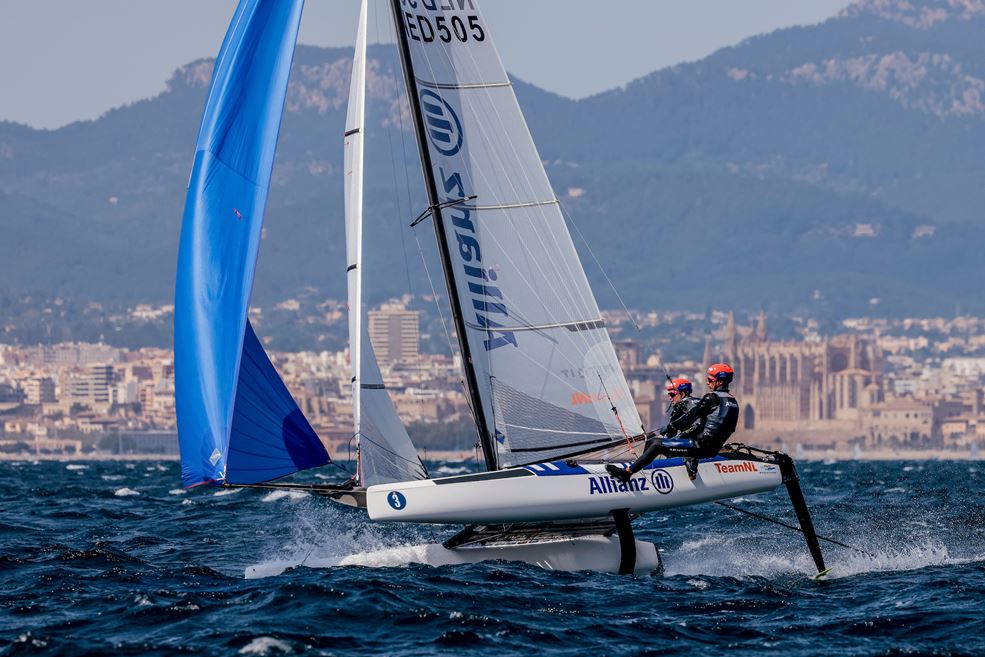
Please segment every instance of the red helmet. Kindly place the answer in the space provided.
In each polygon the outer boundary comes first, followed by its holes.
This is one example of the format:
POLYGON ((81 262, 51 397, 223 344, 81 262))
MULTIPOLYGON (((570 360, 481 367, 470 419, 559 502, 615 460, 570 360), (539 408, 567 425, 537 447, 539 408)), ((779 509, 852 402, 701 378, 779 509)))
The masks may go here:
POLYGON ((713 381, 729 383, 733 380, 734 370, 728 364, 722 363, 716 363, 708 368, 707 373, 709 381, 713 381))
POLYGON ((679 394, 689 395, 693 392, 692 382, 685 378, 678 378, 668 381, 667 388, 666 388, 668 395, 672 396, 679 394))

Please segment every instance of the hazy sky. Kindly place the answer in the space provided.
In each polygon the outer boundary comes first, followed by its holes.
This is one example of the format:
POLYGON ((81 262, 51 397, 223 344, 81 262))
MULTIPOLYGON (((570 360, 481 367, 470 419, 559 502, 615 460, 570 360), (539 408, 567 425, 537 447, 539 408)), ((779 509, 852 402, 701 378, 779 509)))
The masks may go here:
MULTIPOLYGON (((192 59, 215 56, 235 6, 234 0, 0 0, 0 120, 11 120, 39 127, 58 127, 74 120, 94 118, 113 107, 159 93, 173 70, 192 59)), ((551 91, 577 98, 608 89, 665 66, 702 57, 723 46, 734 44, 749 36, 792 25, 820 22, 850 3, 846 0, 486 0, 481 4, 507 68, 519 77, 551 91)), ((312 45, 351 45, 359 0, 307 0, 300 41, 312 45)))

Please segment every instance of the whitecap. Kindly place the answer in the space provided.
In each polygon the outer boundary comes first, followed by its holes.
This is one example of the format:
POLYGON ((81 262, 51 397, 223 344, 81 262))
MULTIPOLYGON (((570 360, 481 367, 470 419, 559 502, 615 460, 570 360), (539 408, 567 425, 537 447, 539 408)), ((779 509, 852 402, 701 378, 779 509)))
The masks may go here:
POLYGON ((269 655, 275 652, 282 654, 287 654, 293 651, 290 644, 278 639, 267 636, 262 636, 254 639, 248 644, 239 650, 239 654, 248 655, 256 655, 262 657, 269 655))
POLYGON ((696 588, 696 589, 703 590, 707 589, 710 585, 707 581, 695 579, 688 579, 686 584, 688 584, 696 588))
POLYGON ((71 471, 76 471, 80 472, 88 469, 89 467, 88 465, 71 463, 65 466, 65 469, 71 471))
POLYGON ((153 604, 148 597, 143 595, 139 595, 135 597, 134 602, 137 606, 149 606, 153 604))
POLYGON ((127 487, 122 488, 118 489, 114 492, 114 495, 120 497, 137 496, 141 494, 137 491, 127 487))
POLYGON ((761 496, 755 496, 749 497, 741 496, 739 497, 728 500, 733 503, 746 503, 761 504, 767 501, 761 496))
POLYGON ((184 505, 191 505, 196 503, 192 500, 190 499, 185 498, 187 499, 182 500, 181 504, 184 505))
POLYGON ((173 496, 178 495, 183 495, 187 493, 187 489, 175 488, 177 489, 172 489, 168 491, 168 494, 173 496))
POLYGON ((105 481, 119 481, 124 479, 124 475, 101 475, 101 479, 105 481))
POLYGON ((281 489, 273 491, 264 496, 260 501, 267 502, 274 502, 286 498, 293 501, 301 500, 309 496, 304 491, 286 490, 281 489))
POLYGON ((29 631, 18 636, 14 643, 30 643, 32 647, 42 648, 48 645, 47 641, 43 639, 32 638, 30 630, 29 631))
POLYGON ((449 475, 453 475, 464 474, 470 472, 470 468, 466 466, 462 466, 454 467, 447 465, 442 465, 434 471, 439 474, 449 475))
POLYGON ((213 493, 213 496, 225 496, 235 494, 241 492, 246 489, 240 488, 224 488, 213 493))

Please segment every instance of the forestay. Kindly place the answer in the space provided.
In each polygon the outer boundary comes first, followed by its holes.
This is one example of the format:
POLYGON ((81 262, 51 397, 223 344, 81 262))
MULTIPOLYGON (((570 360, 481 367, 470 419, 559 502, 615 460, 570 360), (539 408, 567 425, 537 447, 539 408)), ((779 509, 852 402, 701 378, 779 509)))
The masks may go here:
POLYGON ((426 474, 406 430, 397 415, 383 381, 367 330, 362 295, 362 252, 364 141, 367 0, 362 0, 354 57, 344 141, 347 272, 349 315, 349 335, 354 425, 359 447, 359 480, 365 486, 396 481, 425 478, 426 474))
POLYGON ((428 151, 441 204, 476 197, 441 209, 441 222, 449 247, 450 265, 458 295, 489 436, 494 436, 499 466, 536 462, 611 442, 622 434, 611 407, 615 405, 629 433, 639 433, 641 423, 603 321, 550 184, 476 0, 404 1, 395 13, 407 37, 428 151))

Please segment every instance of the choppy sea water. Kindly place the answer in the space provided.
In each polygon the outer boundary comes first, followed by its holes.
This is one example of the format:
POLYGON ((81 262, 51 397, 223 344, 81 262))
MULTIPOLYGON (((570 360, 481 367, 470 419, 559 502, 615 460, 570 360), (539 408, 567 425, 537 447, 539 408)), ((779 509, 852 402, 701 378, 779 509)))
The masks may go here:
MULTIPOLYGON (((390 562, 421 544, 448 537, 456 529, 371 525, 361 513, 306 494, 244 490, 182 490, 176 463, 0 463, 0 655, 159 655, 182 654, 237 655, 497 655, 515 653, 554 655, 829 655, 985 655, 985 515, 982 491, 985 462, 885 463, 804 463, 799 467, 819 532, 874 553, 871 557, 829 545, 824 548, 833 572, 825 581, 812 581, 813 567, 800 535, 712 505, 650 514, 636 522, 637 536, 661 545, 666 571, 663 577, 626 577, 594 573, 557 573, 511 562, 456 566, 340 567, 346 556, 391 548, 390 562)), ((732 503, 789 520, 794 519, 783 489, 732 503)))

